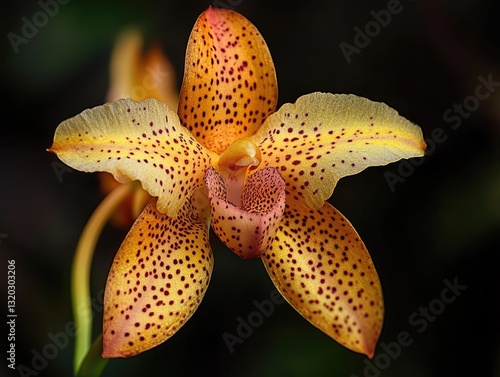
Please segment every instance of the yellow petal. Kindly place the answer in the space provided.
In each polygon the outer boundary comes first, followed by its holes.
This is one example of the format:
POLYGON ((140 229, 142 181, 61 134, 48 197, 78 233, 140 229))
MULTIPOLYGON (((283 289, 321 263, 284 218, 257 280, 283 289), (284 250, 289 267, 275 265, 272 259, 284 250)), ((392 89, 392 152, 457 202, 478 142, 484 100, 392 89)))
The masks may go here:
POLYGON ((48 150, 57 154, 62 161, 75 169, 87 172, 102 171, 111 172, 118 181, 123 182, 127 179, 140 180, 144 189, 151 195, 158 198, 158 210, 174 217, 187 199, 195 190, 203 185, 203 175, 211 160, 207 151, 180 125, 177 115, 162 103, 153 99, 137 102, 127 99, 122 100, 89 109, 74 117, 61 123, 55 133, 53 146, 48 150))
POLYGON ((284 297, 301 315, 326 334, 349 349, 372 357, 381 329, 383 318, 383 301, 380 283, 370 256, 355 230, 345 217, 326 202, 322 208, 305 210, 303 206, 293 207, 288 205, 272 246, 262 257, 265 266, 274 284, 284 297))
POLYGON ((172 64, 164 54, 158 45, 153 45, 143 56, 142 45, 142 38, 139 32, 134 29, 129 29, 121 33, 113 50, 110 66, 110 86, 107 97, 108 102, 114 101, 121 98, 130 98, 137 101, 143 100, 147 98, 155 98, 160 101, 165 103, 171 110, 177 110, 178 100, 175 73, 172 64))
POLYGON ((198 216, 194 206, 188 201, 175 219, 160 213, 156 210, 155 198, 149 203, 128 234, 114 259, 107 281, 104 302, 103 333, 103 357, 108 358, 133 356, 156 346, 171 337, 191 316, 200 304, 209 283, 213 266, 213 258, 208 239, 207 223, 198 216))
POLYGON ((277 84, 274 66, 270 53, 264 40, 254 25, 240 14, 226 9, 211 7, 199 16, 189 39, 186 55, 184 77, 179 98, 179 114, 181 121, 203 145, 220 155, 233 141, 254 133, 263 122, 275 109, 277 101, 277 84))
POLYGON ((385 104, 352 95, 337 95, 325 93, 313 93, 299 98, 295 104, 286 104, 268 119, 251 139, 260 149, 262 156, 261 166, 270 166, 278 168, 287 184, 287 194, 292 198, 306 203, 310 208, 319 208, 332 193, 339 179, 346 176, 355 174, 370 166, 384 165, 401 159, 422 156, 426 147, 420 128, 404 118, 385 104))

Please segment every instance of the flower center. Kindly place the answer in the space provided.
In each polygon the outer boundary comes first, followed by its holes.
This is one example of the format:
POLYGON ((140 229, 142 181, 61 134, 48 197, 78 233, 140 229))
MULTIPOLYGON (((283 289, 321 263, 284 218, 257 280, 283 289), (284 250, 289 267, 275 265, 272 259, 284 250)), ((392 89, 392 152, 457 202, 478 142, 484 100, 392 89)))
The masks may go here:
POLYGON ((234 142, 223 152, 218 161, 219 172, 226 184, 227 192, 227 200, 239 208, 241 205, 241 198, 248 171, 258 166, 261 161, 261 153, 258 147, 253 142, 246 138, 244 138, 234 142))

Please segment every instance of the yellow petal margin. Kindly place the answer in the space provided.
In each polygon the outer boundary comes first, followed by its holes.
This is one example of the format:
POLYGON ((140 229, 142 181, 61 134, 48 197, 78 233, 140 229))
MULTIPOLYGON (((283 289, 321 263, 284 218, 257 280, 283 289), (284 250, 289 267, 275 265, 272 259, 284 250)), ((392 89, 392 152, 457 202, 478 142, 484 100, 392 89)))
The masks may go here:
POLYGON ((156 346, 171 337, 191 316, 200 304, 209 283, 213 267, 213 258, 208 239, 208 229, 207 222, 199 218, 193 205, 188 201, 176 218, 170 218, 156 210, 156 199, 152 199, 134 224, 116 255, 107 280, 104 302, 103 331, 103 357, 110 358, 133 356, 156 346))
POLYGON ((287 198, 303 201, 311 208, 319 208, 332 193, 339 179, 359 172, 370 166, 384 165, 401 159, 422 156, 426 147, 420 128, 398 114, 395 110, 384 104, 353 95, 321 93, 313 93, 299 98, 295 104, 285 104, 267 120, 251 139, 260 149, 262 156, 261 166, 269 166, 278 168, 287 184, 287 198))
POLYGON ((204 146, 217 153, 221 153, 236 140, 254 133, 267 117, 275 111, 278 96, 276 75, 273 62, 268 48, 263 38, 254 25, 240 14, 226 9, 211 7, 200 15, 189 38, 186 55, 184 77, 179 98, 179 116, 182 122, 204 146))
POLYGON ((203 176, 211 161, 209 154, 189 133, 179 122, 177 115, 162 103, 154 99, 138 102, 128 99, 123 99, 115 102, 89 109, 74 117, 61 123, 56 130, 53 144, 49 151, 56 153, 63 162, 75 169, 86 172, 105 171, 113 174, 118 181, 123 182, 128 179, 141 181, 143 188, 151 195, 158 198, 158 210, 174 217, 187 199, 196 189, 204 185, 203 176))
POLYGON ((283 219, 271 248, 262 257, 265 266, 274 284, 284 297, 301 315, 326 334, 349 349, 372 357, 380 333, 383 320, 383 300, 380 282, 368 251, 349 221, 327 202, 322 208, 306 210, 301 206, 294 208, 287 205, 283 219))

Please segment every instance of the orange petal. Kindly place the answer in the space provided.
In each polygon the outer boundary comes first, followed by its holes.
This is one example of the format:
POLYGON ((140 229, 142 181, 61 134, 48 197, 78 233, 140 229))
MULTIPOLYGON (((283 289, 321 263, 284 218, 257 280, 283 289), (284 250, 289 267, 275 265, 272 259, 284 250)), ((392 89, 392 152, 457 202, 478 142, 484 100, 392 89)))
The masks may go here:
POLYGON ((221 241, 237 255, 244 259, 253 259, 259 257, 268 248, 274 237, 285 206, 284 182, 279 173, 276 169, 268 168, 260 170, 249 176, 242 191, 240 208, 227 201, 227 190, 226 185, 221 176, 211 167, 207 172, 205 180, 208 188, 211 207, 211 224, 214 231, 221 241))
POLYGON ((209 283, 213 266, 213 258, 208 239, 207 223, 198 216, 194 206, 188 201, 175 219, 160 213, 156 210, 156 199, 152 199, 149 203, 128 234, 115 257, 107 281, 104 301, 103 338, 103 357, 108 358, 133 356, 156 346, 171 337, 191 316, 200 304, 209 283))
POLYGON ((130 98, 137 101, 143 100, 147 98, 155 98, 160 101, 165 103, 171 110, 177 110, 178 100, 175 73, 172 64, 164 54, 158 45, 153 45, 143 56, 142 45, 142 38, 139 32, 133 29, 129 29, 124 31, 119 37, 114 47, 111 59, 110 70, 110 86, 107 97, 107 101, 111 102, 121 98, 130 98))
POLYGON ((204 146, 215 152, 220 154, 234 141, 254 133, 268 116, 275 111, 277 100, 277 81, 273 62, 266 43, 254 25, 240 14, 226 9, 211 7, 200 15, 193 29, 188 43, 186 55, 184 77, 179 98, 179 116, 182 122, 204 146))
POLYGON ((340 178, 358 173, 370 166, 384 165, 401 159, 422 156, 426 147, 420 128, 399 115, 396 111, 386 105, 353 95, 335 95, 327 93, 313 93, 299 98, 295 104, 285 104, 275 113, 271 115, 251 139, 260 149, 262 156, 261 166, 270 166, 278 168, 287 184, 287 196, 305 203, 312 208, 320 208, 326 199, 330 197, 336 184, 340 178))
POLYGON ((287 205, 283 218, 271 248, 262 257, 265 266, 274 284, 285 298, 301 315, 326 334, 349 349, 372 357, 381 329, 383 318, 383 300, 380 282, 368 251, 349 221, 327 202, 322 208, 314 210, 305 210, 303 206, 293 207, 287 205))
POLYGON ((56 131, 53 145, 49 150, 57 154, 62 161, 75 169, 87 172, 102 171, 110 172, 118 181, 123 182, 128 179, 141 181, 143 187, 151 196, 158 197, 158 210, 171 216, 175 216, 186 200, 195 190, 203 185, 204 172, 211 162, 208 152, 180 125, 177 115, 164 104, 153 99, 137 102, 127 99, 123 99, 87 110, 78 115, 61 123, 56 131))

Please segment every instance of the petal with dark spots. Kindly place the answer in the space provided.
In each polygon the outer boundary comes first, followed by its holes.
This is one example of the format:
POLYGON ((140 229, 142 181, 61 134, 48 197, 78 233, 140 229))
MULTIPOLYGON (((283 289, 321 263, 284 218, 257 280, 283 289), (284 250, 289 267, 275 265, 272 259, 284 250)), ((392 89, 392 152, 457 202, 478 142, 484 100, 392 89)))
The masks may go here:
POLYGON ((383 300, 380 282, 369 253, 353 227, 346 218, 327 202, 321 209, 307 210, 302 206, 292 207, 287 204, 283 218, 271 247, 261 258, 274 284, 287 301, 305 318, 326 334, 349 349, 372 357, 380 333, 383 320, 383 300))
POLYGON ((103 333, 103 357, 110 358, 133 356, 156 346, 171 337, 191 316, 198 307, 208 286, 213 267, 213 257, 208 238, 207 221, 199 216, 197 208, 188 200, 175 219, 158 212, 156 208, 156 199, 152 199, 134 224, 121 246, 114 259, 107 281, 104 300, 103 333))
POLYGON ((209 168, 206 174, 205 180, 208 188, 211 207, 211 225, 215 233, 227 247, 231 249, 234 253, 244 259, 256 259, 268 248, 274 237, 283 213, 285 204, 285 184, 278 171, 272 168, 261 169, 249 176, 243 188, 241 199, 241 208, 228 201, 226 197, 227 193, 226 184, 220 175, 213 168, 209 168))
POLYGON ((277 112, 270 116, 258 131, 250 138, 260 149, 262 157, 261 166, 277 167, 287 183, 287 198, 298 200, 312 208, 320 208, 331 195, 339 179, 343 177, 359 173, 367 167, 383 165, 406 158, 423 156, 426 145, 420 128, 401 116, 394 110, 385 104, 352 95, 321 93, 314 93, 300 97, 294 104, 285 104, 277 112))
POLYGON ((183 82, 181 88, 178 112, 181 121, 205 147, 219 154, 237 139, 253 134, 268 116, 275 111, 277 100, 277 80, 273 62, 268 48, 262 36, 253 24, 240 14, 227 9, 210 7, 199 16, 192 30, 187 47, 183 82))
POLYGON ((179 122, 177 115, 164 104, 154 99, 138 102, 128 99, 121 100, 86 110, 80 114, 61 123, 56 130, 53 144, 49 151, 55 152, 61 160, 72 168, 86 172, 104 171, 111 173, 118 181, 139 180, 146 191, 153 197, 158 197, 158 208, 160 212, 175 216, 186 200, 197 189, 203 186, 203 176, 206 169, 211 163, 210 152, 197 142, 179 122))

